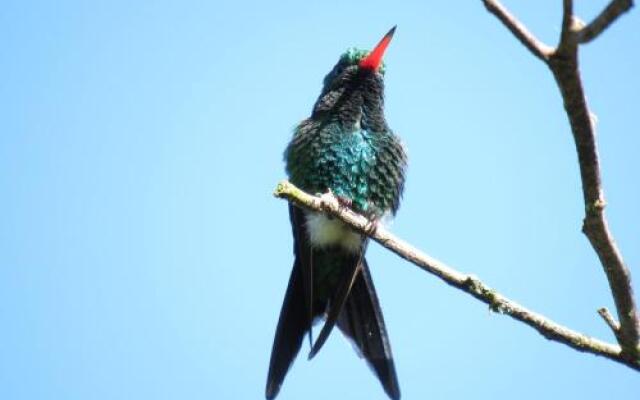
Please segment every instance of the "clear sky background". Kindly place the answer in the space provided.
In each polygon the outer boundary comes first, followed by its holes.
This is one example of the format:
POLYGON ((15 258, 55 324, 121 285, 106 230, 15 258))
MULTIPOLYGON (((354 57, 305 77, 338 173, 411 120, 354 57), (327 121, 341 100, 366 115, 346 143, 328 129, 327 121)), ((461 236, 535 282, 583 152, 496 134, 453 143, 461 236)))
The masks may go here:
MULTIPOLYGON (((404 200, 392 229, 396 234, 464 272, 473 273, 509 297, 574 329, 611 341, 613 336, 595 310, 613 306, 601 265, 580 231, 583 209, 576 154, 559 93, 549 72, 477 1, 348 2, 144 1, 7 1, 0 8, 0 390, 1 399, 262 399, 274 331, 293 259, 286 203, 270 196, 277 182, 285 177, 281 155, 296 123, 309 115, 324 76, 349 46, 371 48, 393 24, 399 27, 386 55, 387 119, 409 148, 410 164, 404 200)), ((391 339, 404 399, 595 399, 625 397, 640 390, 640 374, 623 366, 549 342, 528 327, 488 311, 487 307, 373 244, 368 256, 391 339)), ((610 224, 640 291, 640 138, 637 119, 640 112, 640 10, 635 9, 582 51, 581 66, 590 105, 598 118, 598 134, 610 224)), ((279 399, 385 399, 381 386, 341 335, 334 333, 316 360, 306 362, 306 346, 286 379, 279 399)), ((542 40, 555 45, 561 16, 561 1, 528 2, 514 0, 505 2, 542 40)), ((607 1, 575 1, 579 15, 589 21, 607 1)))

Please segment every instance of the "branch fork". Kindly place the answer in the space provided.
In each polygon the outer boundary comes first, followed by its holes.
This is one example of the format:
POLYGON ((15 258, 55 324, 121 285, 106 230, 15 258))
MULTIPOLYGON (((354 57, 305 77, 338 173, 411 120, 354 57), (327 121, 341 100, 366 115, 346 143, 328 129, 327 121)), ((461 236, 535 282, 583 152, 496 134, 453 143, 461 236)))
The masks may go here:
POLYGON ((609 312, 598 311, 612 329, 623 351, 625 357, 636 360, 640 357, 640 322, 631 284, 631 275, 614 240, 606 219, 604 211, 606 203, 601 183, 599 159, 597 148, 594 118, 588 107, 578 67, 578 54, 580 45, 590 42, 597 37, 624 13, 630 10, 633 5, 633 0, 612 0, 599 15, 587 24, 573 14, 573 0, 563 0, 562 29, 558 45, 552 48, 538 40, 532 33, 497 0, 483 0, 485 7, 493 14, 529 49, 532 54, 542 60, 550 69, 560 90, 575 142, 581 174, 585 212, 582 231, 586 235, 599 258, 608 281, 620 323, 615 321, 609 312))

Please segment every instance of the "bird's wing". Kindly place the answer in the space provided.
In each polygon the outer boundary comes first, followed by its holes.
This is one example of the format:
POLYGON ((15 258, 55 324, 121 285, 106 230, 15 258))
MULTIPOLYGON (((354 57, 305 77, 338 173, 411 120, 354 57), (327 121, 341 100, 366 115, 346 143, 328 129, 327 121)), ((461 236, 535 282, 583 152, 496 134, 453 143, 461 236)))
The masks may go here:
POLYGON ((267 399, 273 399, 278 393, 282 383, 301 346, 304 334, 311 329, 313 296, 312 291, 312 256, 308 238, 304 224, 304 214, 298 207, 290 205, 289 209, 294 239, 294 249, 295 259, 288 286, 283 303, 273 344, 265 394, 267 399))
POLYGON ((367 361, 378 377, 388 395, 395 400, 401 397, 392 354, 382 314, 366 260, 362 258, 362 263, 348 298, 337 323, 341 331, 352 340, 360 353, 367 361))
POLYGON ((299 265, 301 272, 303 295, 303 299, 305 308, 308 334, 310 345, 313 346, 312 324, 314 316, 313 307, 314 302, 313 285, 313 251, 310 244, 310 240, 305 226, 306 222, 303 210, 291 203, 289 206, 290 219, 294 241, 294 253, 296 260, 300 261, 299 265))
POLYGON ((278 393, 289 368, 300 349, 305 332, 307 328, 304 304, 301 300, 303 294, 302 285, 301 270, 298 259, 296 259, 290 278, 281 311, 272 349, 270 364, 267 381, 266 394, 266 399, 273 399, 278 393))

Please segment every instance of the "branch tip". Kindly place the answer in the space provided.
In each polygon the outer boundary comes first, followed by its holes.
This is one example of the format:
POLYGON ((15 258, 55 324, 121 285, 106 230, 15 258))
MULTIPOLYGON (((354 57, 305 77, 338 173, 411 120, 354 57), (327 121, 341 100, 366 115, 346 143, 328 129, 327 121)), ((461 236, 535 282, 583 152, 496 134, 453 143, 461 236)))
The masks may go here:
POLYGON ((583 44, 591 41, 597 37, 622 15, 630 10, 634 5, 632 0, 612 0, 603 11, 588 24, 578 32, 578 41, 583 44))
POLYGON ((598 308, 598 313, 603 319, 611 329, 616 337, 618 336, 620 329, 620 325, 614 318, 607 308, 603 307, 599 309, 598 308))
POLYGON ((288 191, 289 182, 286 180, 281 180, 277 185, 273 193, 274 197, 279 198, 281 198, 285 196, 285 195, 288 191))
POLYGON ((553 52, 553 49, 539 40, 527 29, 525 25, 514 16, 497 0, 483 0, 486 9, 500 20, 524 46, 528 48, 532 54, 544 61, 547 62, 550 56, 553 52))

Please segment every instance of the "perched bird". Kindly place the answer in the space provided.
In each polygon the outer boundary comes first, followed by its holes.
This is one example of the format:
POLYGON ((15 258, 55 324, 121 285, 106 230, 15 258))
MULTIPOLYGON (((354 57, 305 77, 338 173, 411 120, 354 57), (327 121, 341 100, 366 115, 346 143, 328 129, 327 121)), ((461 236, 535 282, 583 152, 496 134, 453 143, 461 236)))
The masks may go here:
MULTIPOLYGON (((355 49, 345 52, 324 80, 324 86, 310 117, 299 124, 285 152, 286 169, 292 183, 310 193, 332 193, 344 205, 367 216, 374 221, 397 211, 404 184, 406 163, 406 153, 400 141, 387 124, 384 114, 384 68, 382 57, 395 32, 394 26, 371 52, 355 49)), ((371 366, 390 398, 399 399, 400 393, 388 336, 365 256, 367 237, 353 231, 340 221, 290 205, 289 211, 293 234, 295 259, 274 339, 266 390, 266 399, 275 399, 288 370, 300 349, 304 336, 308 333, 312 349, 308 358, 313 357, 325 342, 334 325, 353 341, 360 354, 371 366), (314 344, 311 330, 313 322, 320 317, 327 319, 314 344)))

